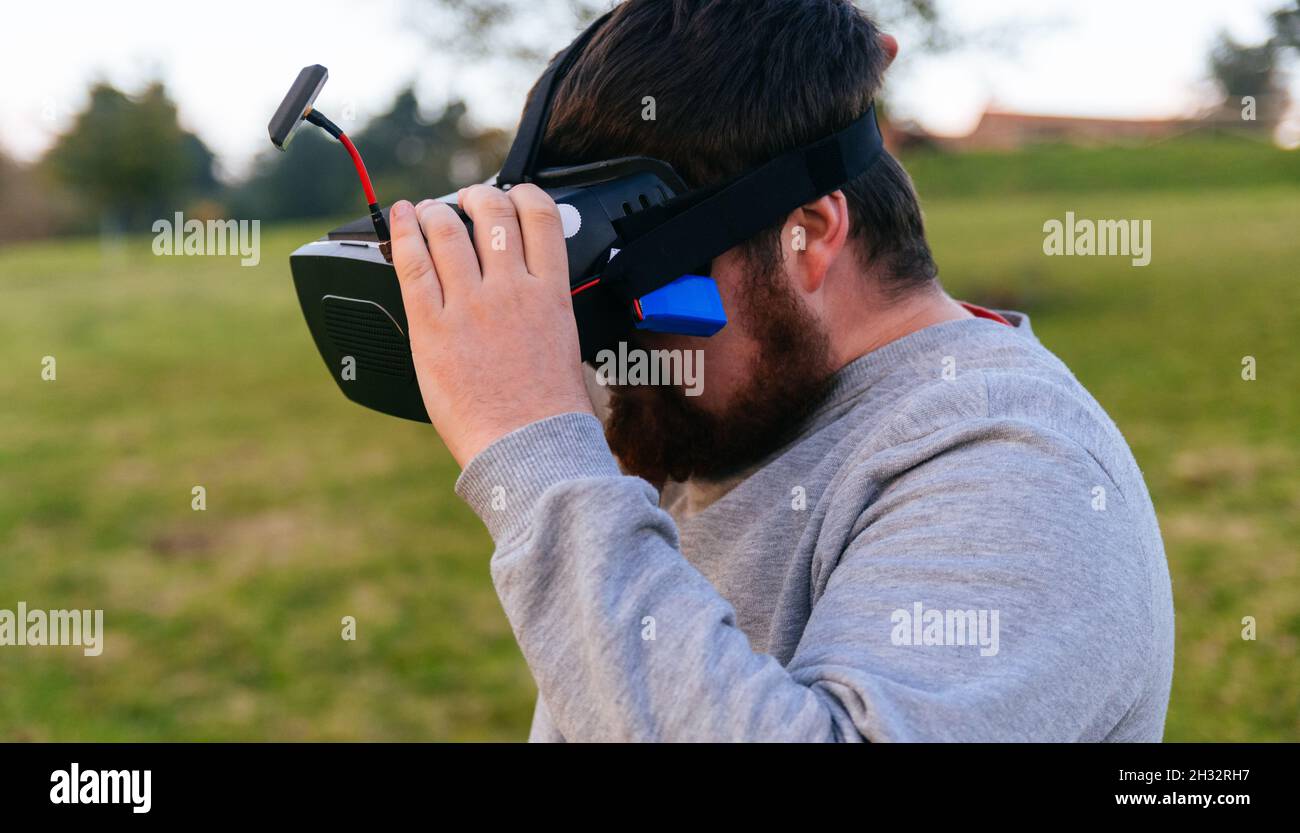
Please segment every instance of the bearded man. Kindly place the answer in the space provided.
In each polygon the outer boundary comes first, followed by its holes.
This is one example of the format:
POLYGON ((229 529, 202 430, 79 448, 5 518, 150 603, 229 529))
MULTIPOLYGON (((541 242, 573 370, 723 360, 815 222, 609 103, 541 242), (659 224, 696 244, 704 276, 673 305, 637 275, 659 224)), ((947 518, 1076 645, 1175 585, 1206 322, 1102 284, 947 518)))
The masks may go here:
MULTIPOLYGON (((702 351, 704 379, 698 397, 670 385, 600 388, 597 406, 586 388, 570 301, 562 220, 551 198, 534 186, 466 188, 458 201, 474 222, 477 248, 453 210, 435 200, 393 206, 393 243, 419 382, 431 420, 464 470, 455 488, 483 519, 495 541, 492 578, 539 691, 532 740, 1019 740, 1156 741, 1162 737, 1173 663, 1173 608, 1163 546, 1144 480, 1119 430, 1065 366, 1035 339, 1026 316, 959 303, 941 289, 912 183, 897 161, 885 154, 858 179, 791 212, 781 223, 717 258, 709 266, 729 316, 727 327, 709 339, 639 332, 635 349, 702 351), (491 246, 492 229, 504 229, 506 246, 491 246)), ((694 188, 717 184, 843 128, 868 110, 899 47, 847 0, 627 0, 602 25, 558 87, 541 154, 556 166, 638 154, 668 161, 694 188), (655 120, 639 117, 646 95, 655 98, 655 120)))

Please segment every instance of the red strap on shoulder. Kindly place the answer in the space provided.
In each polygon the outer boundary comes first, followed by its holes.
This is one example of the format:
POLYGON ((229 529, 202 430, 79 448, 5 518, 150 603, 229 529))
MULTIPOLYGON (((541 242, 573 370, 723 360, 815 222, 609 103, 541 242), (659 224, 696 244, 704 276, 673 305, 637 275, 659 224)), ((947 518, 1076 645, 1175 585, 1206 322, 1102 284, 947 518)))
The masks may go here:
POLYGON ((989 319, 1008 326, 1012 326, 1008 320, 996 312, 970 303, 958 301, 960 305, 975 316, 981 318, 989 319))

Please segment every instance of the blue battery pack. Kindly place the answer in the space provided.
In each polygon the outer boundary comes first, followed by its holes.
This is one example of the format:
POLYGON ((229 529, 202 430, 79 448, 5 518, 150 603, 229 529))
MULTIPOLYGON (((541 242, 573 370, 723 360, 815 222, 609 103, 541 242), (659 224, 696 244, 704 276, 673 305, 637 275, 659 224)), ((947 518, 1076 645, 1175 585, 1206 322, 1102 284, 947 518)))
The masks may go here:
POLYGON ((639 319, 634 326, 638 329, 656 332, 705 337, 712 335, 725 326, 727 319, 716 284, 711 277, 696 275, 685 275, 640 298, 638 302, 639 319))

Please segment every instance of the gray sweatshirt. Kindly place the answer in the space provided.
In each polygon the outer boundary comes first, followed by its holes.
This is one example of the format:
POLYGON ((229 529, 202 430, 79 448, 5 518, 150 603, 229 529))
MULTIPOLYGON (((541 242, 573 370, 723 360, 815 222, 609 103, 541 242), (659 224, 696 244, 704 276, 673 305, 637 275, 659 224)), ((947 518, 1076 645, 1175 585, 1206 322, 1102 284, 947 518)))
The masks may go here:
POLYGON ((1062 363, 1037 342, 1024 315, 1005 313, 1014 326, 980 318, 946 322, 914 333, 847 364, 794 441, 733 482, 668 484, 661 495, 644 480, 622 475, 595 417, 567 413, 531 424, 500 439, 470 462, 455 487, 486 524, 495 542, 491 576, 539 692, 530 739, 548 741, 1160 741, 1173 666, 1174 622, 1170 583, 1158 524, 1141 474, 1117 427, 1062 363))

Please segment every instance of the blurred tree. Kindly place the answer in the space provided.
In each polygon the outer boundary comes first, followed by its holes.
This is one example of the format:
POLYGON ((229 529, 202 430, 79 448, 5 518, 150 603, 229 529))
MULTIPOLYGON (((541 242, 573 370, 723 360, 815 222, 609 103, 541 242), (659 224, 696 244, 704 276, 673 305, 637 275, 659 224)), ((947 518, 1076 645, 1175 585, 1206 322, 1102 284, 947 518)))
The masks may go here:
POLYGON ((99 217, 103 226, 146 230, 155 218, 183 209, 187 201, 214 193, 218 187, 213 171, 213 154, 196 135, 185 130, 178 121, 176 108, 160 82, 153 82, 138 96, 132 98, 105 82, 92 86, 88 107, 76 117, 71 128, 57 139, 41 164, 80 198, 85 212, 99 217))
POLYGON ((484 179, 499 167, 507 148, 504 135, 499 131, 476 131, 468 122, 466 104, 454 101, 433 119, 423 118, 414 91, 409 88, 400 93, 389 111, 371 122, 357 138, 378 189, 389 196, 385 200, 443 195, 458 187, 484 179))
POLYGON ((47 236, 56 230, 68 207, 68 197, 61 189, 46 182, 32 167, 20 165, 0 151, 0 243, 47 236))
POLYGON ((1274 34, 1273 39, 1275 44, 1281 49, 1300 50, 1300 0, 1294 0, 1293 5, 1281 8, 1271 14, 1270 18, 1274 34))
POLYGON ((1239 122, 1241 127, 1272 132, 1285 108, 1285 92, 1279 83, 1276 46, 1272 40, 1253 46, 1239 43, 1226 33, 1221 32, 1210 56, 1211 72, 1224 98, 1222 109, 1215 112, 1215 118, 1230 125, 1239 122), (1243 101, 1248 97, 1254 100, 1253 119, 1243 119, 1243 101))
MULTIPOLYGON (((399 93, 390 109, 372 120, 364 129, 351 135, 364 159, 379 197, 386 204, 400 198, 417 199, 445 194, 459 187, 485 178, 497 169, 507 148, 503 132, 496 130, 476 130, 467 122, 465 104, 455 101, 432 119, 423 117, 413 90, 408 88, 399 93)), ((340 144, 314 128, 301 129, 287 154, 269 150, 258 158, 251 176, 234 194, 231 207, 235 215, 274 219, 364 214, 364 199, 353 168, 340 144)))
MULTIPOLYGON (((352 167, 339 143, 311 126, 299 129, 288 152, 269 150, 258 156, 250 176, 231 196, 231 216, 257 218, 264 220, 335 215, 352 210, 359 214, 364 213, 364 202, 352 167)), ((363 155, 369 156, 369 148, 358 140, 363 155)))
POLYGON ((1211 73, 1224 98, 1223 103, 1211 116, 1222 123, 1237 124, 1243 128, 1272 132, 1289 106, 1289 96, 1283 81, 1282 59, 1286 52, 1300 50, 1300 0, 1295 0, 1291 5, 1280 8, 1269 16, 1271 36, 1261 44, 1253 45, 1239 43, 1225 32, 1220 33, 1210 56, 1211 73), (1245 97, 1254 99, 1253 120, 1243 118, 1245 97))

